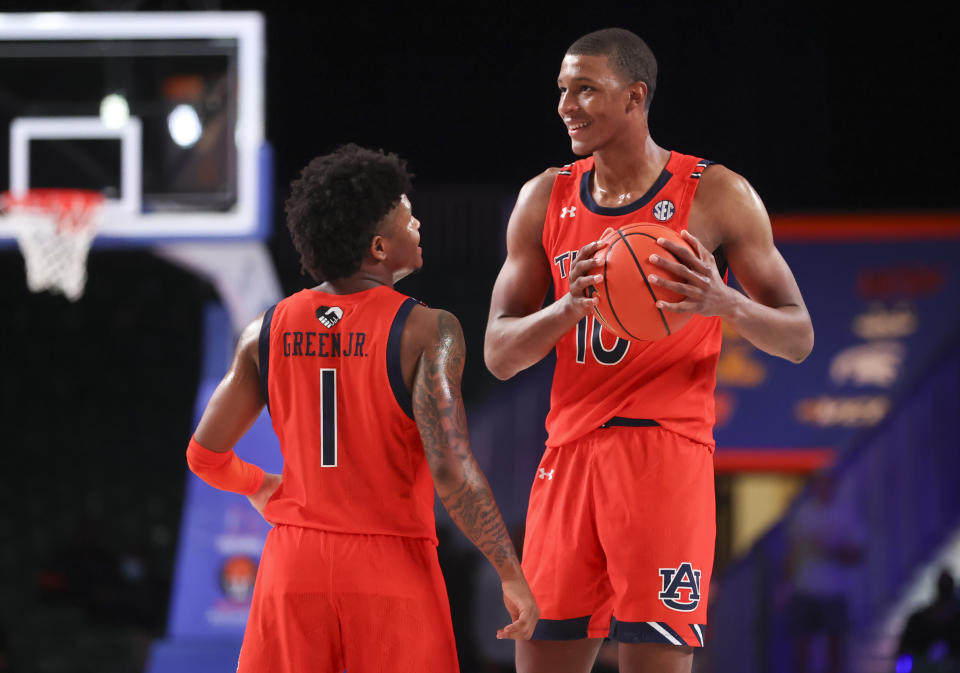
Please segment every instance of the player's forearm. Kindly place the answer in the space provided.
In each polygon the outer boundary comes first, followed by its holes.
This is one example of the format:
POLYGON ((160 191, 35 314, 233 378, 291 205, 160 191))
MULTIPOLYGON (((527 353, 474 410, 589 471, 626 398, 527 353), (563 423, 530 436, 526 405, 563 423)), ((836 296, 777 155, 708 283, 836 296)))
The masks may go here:
POLYGON ((802 306, 790 305, 776 308, 763 305, 730 288, 735 297, 729 314, 723 317, 738 333, 764 352, 798 363, 803 361, 811 352, 814 344, 814 333, 808 312, 802 306))
MULTIPOLYGON (((433 380, 435 385, 415 385, 413 399, 414 410, 427 459, 438 495, 456 525, 486 557, 504 579, 512 579, 519 571, 519 561, 489 486, 470 449, 463 402, 459 395, 451 395, 448 380, 441 377, 434 378, 425 372, 421 380, 433 380)), ((431 370, 428 361, 424 369, 431 370)))
POLYGON ((256 494, 263 484, 265 473, 260 467, 242 460, 231 449, 221 452, 210 450, 201 445, 192 437, 186 453, 188 465, 192 472, 208 484, 218 489, 250 496, 256 494))
POLYGON ((543 359, 563 336, 576 326, 582 315, 573 309, 563 298, 532 314, 520 317, 502 316, 491 318, 486 331, 484 346, 484 359, 489 371, 500 380, 506 380, 543 359))
POLYGON ((440 498, 455 524, 485 556, 504 581, 522 576, 516 552, 486 479, 472 455, 454 465, 447 465, 434 471, 434 480, 440 498))
POLYGON ((490 561, 505 580, 520 572, 517 556, 489 487, 470 449, 466 417, 460 386, 465 354, 461 330, 453 317, 441 312, 438 316, 438 330, 435 344, 424 351, 415 374, 412 392, 413 410, 422 441, 426 458, 439 496, 456 524, 490 561))

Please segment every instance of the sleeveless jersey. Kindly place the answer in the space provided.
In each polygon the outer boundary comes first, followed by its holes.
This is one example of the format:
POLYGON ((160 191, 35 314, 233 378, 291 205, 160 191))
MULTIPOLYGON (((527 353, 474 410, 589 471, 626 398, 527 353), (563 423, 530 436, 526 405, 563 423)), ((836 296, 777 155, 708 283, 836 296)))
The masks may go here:
MULTIPOLYGON (((551 394, 551 407, 547 418, 548 446, 564 445, 609 422, 613 417, 654 420, 665 428, 704 444, 713 446, 714 396, 717 363, 721 344, 721 319, 694 315, 684 328, 661 340, 646 342, 621 339, 603 329, 599 321, 590 314, 556 344, 557 359, 551 394)), ((692 201, 703 170, 710 162, 672 151, 666 166, 650 190, 637 201, 622 207, 602 207, 594 201, 590 187, 594 161, 591 156, 564 167, 555 178, 544 224, 542 242, 551 267, 556 300, 569 292, 567 275, 578 250, 588 243, 597 240, 607 228, 642 222, 657 223, 680 231, 686 228, 692 201)))
POLYGON ((305 289, 279 302, 264 314, 259 345, 261 383, 284 459, 282 484, 265 507, 265 517, 272 522, 344 533, 396 535, 437 541, 434 516, 434 487, 413 413, 411 398, 402 378, 400 341, 405 322, 416 301, 384 286, 352 294, 338 295, 305 289))

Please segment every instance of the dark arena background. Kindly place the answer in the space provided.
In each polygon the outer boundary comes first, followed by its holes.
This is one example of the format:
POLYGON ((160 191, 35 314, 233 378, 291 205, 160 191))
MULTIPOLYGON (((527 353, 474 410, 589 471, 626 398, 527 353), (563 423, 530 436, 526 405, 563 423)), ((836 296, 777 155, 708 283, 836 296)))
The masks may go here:
MULTIPOLYGON (((747 177, 771 213, 775 238, 804 292, 818 337, 813 355, 799 367, 765 356, 727 331, 718 376, 717 476, 718 536, 707 646, 695 656, 695 672, 827 671, 835 638, 799 636, 788 613, 798 580, 792 534, 828 479, 834 504, 859 552, 845 567, 842 584, 849 621, 842 670, 866 673, 960 670, 957 642, 905 632, 911 614, 934 601, 938 577, 960 573, 960 450, 954 429, 960 413, 960 200, 956 174, 960 145, 952 91, 959 65, 954 13, 918 2, 891 10, 837 3, 556 3, 531 6, 305 3, 301 6, 223 1, 84 0, 72 2, 0 2, 0 112, 4 117, 87 114, 74 91, 89 88, 97 101, 115 90, 138 91, 140 70, 123 64, 123 46, 104 77, 46 84, 23 68, 56 57, 54 44, 9 35, 7 18, 31 12, 129 12, 233 12, 259 12, 263 28, 263 134, 270 156, 256 165, 262 241, 280 295, 310 286, 286 233, 282 212, 290 181, 311 158, 347 142, 398 152, 417 175, 411 201, 420 220, 425 267, 397 289, 459 316, 469 349, 464 385, 473 446, 509 525, 521 541, 526 499, 543 446, 551 359, 502 384, 486 371, 481 354, 491 288, 505 254, 504 227, 520 186, 543 169, 575 160, 556 112, 556 75, 566 46, 587 31, 613 26, 629 28, 647 40, 659 60, 659 79, 650 115, 651 136, 663 147, 710 158, 747 177), (52 106, 53 113, 33 105, 33 94, 52 106)), ((264 289, 244 289, 242 269, 210 273, 206 252, 166 246, 163 234, 93 247, 84 295, 76 301, 26 289, 24 260, 8 233, 0 255, 0 673, 233 671, 265 525, 240 496, 215 497, 187 473, 184 454, 200 404, 223 372, 235 339, 222 282, 236 282, 240 303, 264 289)), ((438 507, 442 557, 463 673, 512 670, 512 646, 493 637, 507 619, 491 569, 438 507)), ((199 168, 156 146, 149 115, 190 88, 189 76, 142 106, 145 154, 160 157, 143 172, 144 205, 162 209, 199 168)), ((102 146, 46 147, 34 140, 55 187, 99 188, 102 146)), ((226 212, 247 197, 228 173, 226 212)), ((604 646, 596 671, 616 670, 616 649, 604 646)), ((202 55, 217 59, 221 45, 211 41, 202 55)), ((195 205, 187 199, 168 209, 181 214, 195 205)), ((246 165, 226 148, 227 166, 246 165)))

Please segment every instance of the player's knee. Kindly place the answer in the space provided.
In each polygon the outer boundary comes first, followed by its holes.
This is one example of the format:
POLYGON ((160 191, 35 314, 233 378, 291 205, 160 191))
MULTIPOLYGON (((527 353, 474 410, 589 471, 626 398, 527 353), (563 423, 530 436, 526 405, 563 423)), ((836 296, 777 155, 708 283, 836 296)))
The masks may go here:
POLYGON ((516 673, 589 673, 593 667, 601 641, 600 639, 583 639, 571 641, 543 641, 533 640, 516 642, 516 673))
POLYGON ((536 643, 538 641, 516 641, 515 663, 517 673, 539 673, 539 668, 536 643))
POLYGON ((524 643, 519 641, 516 643, 515 660, 515 666, 517 673, 535 673, 530 653, 523 648, 524 643))
POLYGON ((621 643, 619 650, 620 669, 621 673, 646 673, 650 671, 657 671, 661 673, 689 673, 692 668, 693 654, 696 648, 685 645, 681 646, 663 643, 621 643))

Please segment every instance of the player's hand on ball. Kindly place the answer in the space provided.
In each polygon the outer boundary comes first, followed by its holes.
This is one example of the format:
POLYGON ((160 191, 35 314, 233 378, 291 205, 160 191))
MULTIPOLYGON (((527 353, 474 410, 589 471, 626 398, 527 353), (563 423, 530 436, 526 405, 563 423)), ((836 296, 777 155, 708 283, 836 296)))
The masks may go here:
POLYGON ((513 622, 497 631, 497 639, 527 640, 531 638, 540 614, 537 604, 525 578, 520 577, 516 579, 506 580, 502 582, 504 602, 513 622))
POLYGON ((581 248, 571 265, 568 275, 569 291, 565 299, 576 314, 578 318, 590 314, 597 303, 597 299, 592 296, 590 288, 598 285, 603 282, 603 277, 597 272, 603 258, 597 254, 608 246, 607 242, 594 241, 581 248))
POLYGON ((264 479, 259 490, 255 493, 247 497, 254 508, 264 517, 264 507, 280 485, 282 481, 281 475, 265 472, 264 479))
POLYGON ((696 251, 663 238, 658 239, 657 243, 674 255, 678 261, 674 261, 655 254, 650 256, 651 262, 679 277, 681 281, 672 281, 656 275, 649 275, 648 279, 652 284, 675 292, 686 297, 681 301, 673 303, 660 300, 656 304, 658 308, 679 313, 690 312, 706 316, 723 316, 728 315, 732 307, 730 292, 733 292, 725 283, 720 274, 713 256, 694 235, 685 229, 681 234, 696 251))

